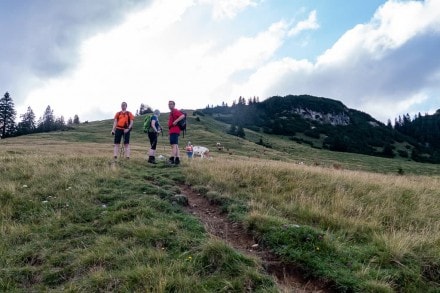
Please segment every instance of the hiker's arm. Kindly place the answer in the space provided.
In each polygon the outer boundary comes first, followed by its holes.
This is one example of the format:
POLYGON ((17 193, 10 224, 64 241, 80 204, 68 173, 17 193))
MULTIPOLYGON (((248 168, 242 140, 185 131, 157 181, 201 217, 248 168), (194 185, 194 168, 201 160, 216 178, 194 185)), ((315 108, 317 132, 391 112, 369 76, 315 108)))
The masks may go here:
POLYGON ((183 114, 177 118, 173 123, 174 126, 178 124, 177 123, 181 120, 184 119, 185 115, 183 114))
POLYGON ((111 133, 112 133, 112 136, 115 132, 115 131, 117 123, 117 119, 114 119, 114 121, 111 133))
POLYGON ((157 129, 156 128, 155 123, 156 125, 156 120, 151 120, 150 126, 156 133, 160 131, 157 129))
MULTIPOLYGON (((127 132, 131 131, 133 125, 134 119, 134 117, 130 117, 129 115, 129 120, 130 122, 127 129, 124 129, 124 133, 129 133, 127 132)), ((130 114, 131 113, 127 114, 130 115, 130 114)))

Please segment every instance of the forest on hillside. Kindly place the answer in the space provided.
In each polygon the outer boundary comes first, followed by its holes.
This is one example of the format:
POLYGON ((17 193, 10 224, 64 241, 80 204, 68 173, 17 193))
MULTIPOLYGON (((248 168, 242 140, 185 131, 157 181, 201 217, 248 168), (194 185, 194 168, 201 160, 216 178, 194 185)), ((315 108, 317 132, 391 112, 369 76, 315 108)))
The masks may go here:
POLYGON ((375 119, 368 114, 357 110, 347 108, 342 102, 330 99, 305 95, 296 96, 290 95, 285 97, 275 96, 260 102, 257 97, 247 99, 241 97, 230 106, 224 103, 220 106, 208 106, 204 109, 197 110, 196 114, 210 115, 216 119, 231 125, 228 133, 243 137, 244 133, 243 128, 263 133, 286 136, 294 141, 309 144, 313 147, 327 149, 334 151, 357 153, 376 156, 389 157, 399 156, 421 162, 440 163, 440 111, 432 115, 418 116, 411 119, 408 114, 396 118, 393 126, 390 120, 387 125, 375 119))

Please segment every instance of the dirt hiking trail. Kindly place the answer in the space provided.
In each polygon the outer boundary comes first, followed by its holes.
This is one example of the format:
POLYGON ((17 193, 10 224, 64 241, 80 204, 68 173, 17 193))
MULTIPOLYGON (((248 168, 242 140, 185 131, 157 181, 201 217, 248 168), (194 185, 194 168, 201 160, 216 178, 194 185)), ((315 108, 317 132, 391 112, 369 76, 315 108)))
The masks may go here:
POLYGON ((296 292, 301 293, 318 292, 322 293, 335 291, 328 289, 328 284, 317 280, 310 280, 305 278, 298 267, 293 264, 288 264, 284 263, 275 255, 265 248, 260 246, 254 238, 241 224, 234 222, 227 218, 227 214, 223 213, 220 206, 211 203, 209 199, 192 190, 190 186, 182 185, 180 187, 183 195, 187 196, 188 200, 188 206, 184 207, 185 211, 197 217, 203 224, 207 232, 213 237, 223 240, 235 249, 246 255, 257 259, 268 274, 274 276, 281 292, 296 292))

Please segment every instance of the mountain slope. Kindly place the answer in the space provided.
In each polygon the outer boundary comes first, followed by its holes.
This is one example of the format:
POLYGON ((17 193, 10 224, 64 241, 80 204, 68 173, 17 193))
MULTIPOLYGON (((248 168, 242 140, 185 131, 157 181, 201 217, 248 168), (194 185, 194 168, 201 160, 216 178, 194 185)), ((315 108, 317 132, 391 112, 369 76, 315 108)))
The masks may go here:
POLYGON ((287 136, 294 141, 307 143, 314 147, 328 149, 333 151, 357 153, 385 157, 393 157, 397 155, 408 159, 413 149, 421 149, 417 140, 381 123, 368 114, 347 107, 339 101, 306 95, 296 96, 290 95, 285 97, 274 96, 262 102, 245 104, 244 100, 230 107, 225 106, 205 109, 197 111, 206 114, 211 115, 218 120, 230 124, 232 129, 236 125, 250 129, 257 132, 287 136))

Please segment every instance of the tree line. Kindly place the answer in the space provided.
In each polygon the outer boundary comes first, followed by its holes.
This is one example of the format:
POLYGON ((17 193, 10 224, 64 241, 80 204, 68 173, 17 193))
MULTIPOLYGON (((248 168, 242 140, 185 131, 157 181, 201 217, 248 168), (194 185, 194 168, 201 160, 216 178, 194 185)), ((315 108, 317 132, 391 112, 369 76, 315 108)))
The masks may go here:
POLYGON ((15 105, 12 98, 7 91, 0 100, 0 137, 3 139, 9 137, 24 135, 28 134, 64 130, 69 129, 72 125, 81 123, 78 115, 75 114, 73 118, 69 118, 66 123, 64 116, 56 117, 52 108, 48 105, 43 114, 37 121, 36 116, 31 107, 28 107, 26 112, 20 115, 21 120, 16 124, 17 113, 15 109, 15 105))
MULTIPOLYGON (((56 117, 52 108, 48 105, 43 114, 37 121, 36 116, 31 107, 28 107, 26 113, 19 115, 20 121, 16 123, 17 114, 13 100, 8 91, 0 99, 0 138, 4 139, 4 138, 36 133, 65 130, 71 129, 72 126, 80 124, 79 116, 76 113, 73 118, 69 118, 66 122, 64 116, 56 117)), ((152 113, 153 109, 149 106, 141 102, 140 108, 136 110, 136 116, 152 113)))
MULTIPOLYGON (((322 148, 340 152, 347 152, 392 158, 398 155, 403 158, 409 158, 421 162, 440 163, 440 108, 435 114, 422 116, 420 113, 413 118, 408 114, 396 118, 393 126, 390 119, 386 125, 376 120, 365 112, 347 108, 341 101, 306 95, 281 97, 277 96, 269 98, 262 102, 255 98, 246 99, 241 97, 230 106, 225 103, 216 106, 208 105, 205 109, 196 111, 196 113, 203 113, 230 125, 226 132, 241 137, 246 136, 243 127, 257 132, 286 136, 290 139, 299 143, 306 143, 316 148, 322 148), (335 121, 341 121, 346 123, 331 124, 322 120, 325 115, 330 116, 335 121), (297 109, 308 109, 305 116, 297 109), (404 149, 397 145, 405 143, 404 149)), ((265 143, 261 140, 255 143, 265 143)))

